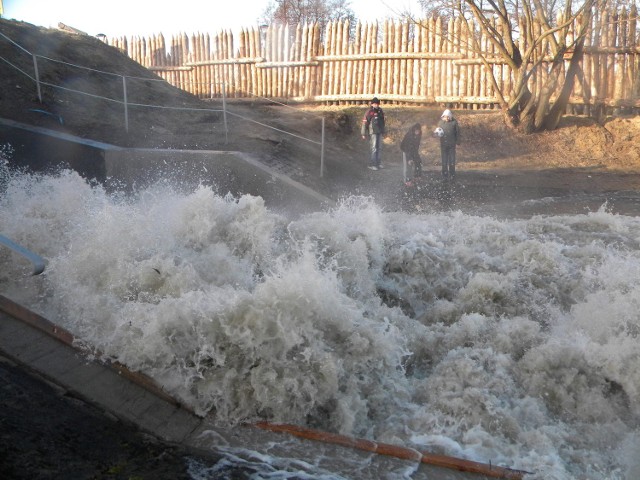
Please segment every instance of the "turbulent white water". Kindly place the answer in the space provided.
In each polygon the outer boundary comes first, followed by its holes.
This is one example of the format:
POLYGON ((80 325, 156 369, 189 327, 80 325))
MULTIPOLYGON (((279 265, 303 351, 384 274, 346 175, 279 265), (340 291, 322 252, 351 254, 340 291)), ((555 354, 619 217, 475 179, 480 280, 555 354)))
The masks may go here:
POLYGON ((0 247, 0 292, 38 311, 110 357, 147 374, 200 413, 210 412, 226 424, 262 419, 298 424, 536 472, 532 479, 640 479, 640 337, 640 219, 601 211, 582 215, 538 216, 525 220, 505 220, 454 213, 413 214, 385 211, 370 198, 351 197, 330 211, 290 220, 270 211, 259 197, 227 198, 203 187, 185 196, 159 184, 130 198, 107 193, 68 170, 53 176, 16 175, 0 167, 0 233, 48 259, 45 274, 33 278, 25 261, 0 247))

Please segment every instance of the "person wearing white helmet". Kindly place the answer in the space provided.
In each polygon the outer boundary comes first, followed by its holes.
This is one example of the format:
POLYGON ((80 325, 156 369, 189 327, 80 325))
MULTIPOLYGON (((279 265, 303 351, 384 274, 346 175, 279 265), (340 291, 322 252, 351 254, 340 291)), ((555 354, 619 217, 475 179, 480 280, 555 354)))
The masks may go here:
POLYGON ((456 146, 460 144, 460 128, 458 123, 449 109, 446 109, 442 114, 436 130, 440 140, 442 171, 443 178, 455 179, 456 146))

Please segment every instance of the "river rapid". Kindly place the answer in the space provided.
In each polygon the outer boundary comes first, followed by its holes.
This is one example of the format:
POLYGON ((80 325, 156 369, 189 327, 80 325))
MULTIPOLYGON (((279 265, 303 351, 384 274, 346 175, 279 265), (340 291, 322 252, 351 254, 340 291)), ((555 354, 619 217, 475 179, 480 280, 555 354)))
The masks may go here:
POLYGON ((30 265, 7 249, 0 248, 0 292, 66 328, 89 347, 150 376, 182 402, 228 426, 261 420, 296 424, 528 471, 537 479, 640 479, 640 224, 639 217, 610 213, 605 206, 582 214, 537 214, 522 218, 472 214, 459 211, 388 211, 369 197, 346 197, 335 208, 291 218, 267 208, 259 196, 230 197, 203 186, 184 193, 162 182, 131 195, 108 191, 68 170, 47 176, 10 172, 5 163, 0 168, 0 232, 48 260, 44 275, 29 276, 30 265))

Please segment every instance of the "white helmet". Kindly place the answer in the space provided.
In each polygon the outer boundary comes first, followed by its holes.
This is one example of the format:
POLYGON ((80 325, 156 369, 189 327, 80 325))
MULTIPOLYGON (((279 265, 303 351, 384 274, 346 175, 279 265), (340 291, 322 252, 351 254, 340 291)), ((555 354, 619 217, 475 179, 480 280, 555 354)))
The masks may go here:
POLYGON ((453 116, 452 112, 448 109, 446 109, 441 116, 442 117, 440 118, 445 117, 453 118, 453 116))

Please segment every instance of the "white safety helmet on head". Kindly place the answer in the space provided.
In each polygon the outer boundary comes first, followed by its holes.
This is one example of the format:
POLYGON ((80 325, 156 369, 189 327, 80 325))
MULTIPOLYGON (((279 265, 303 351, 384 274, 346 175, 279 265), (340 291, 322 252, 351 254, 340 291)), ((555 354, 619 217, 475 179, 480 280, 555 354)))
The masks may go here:
POLYGON ((453 116, 452 112, 448 109, 446 109, 441 116, 441 118, 447 117, 449 118, 453 118, 453 116))

